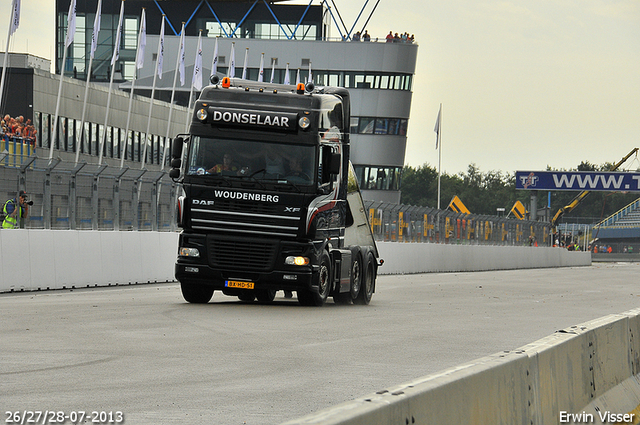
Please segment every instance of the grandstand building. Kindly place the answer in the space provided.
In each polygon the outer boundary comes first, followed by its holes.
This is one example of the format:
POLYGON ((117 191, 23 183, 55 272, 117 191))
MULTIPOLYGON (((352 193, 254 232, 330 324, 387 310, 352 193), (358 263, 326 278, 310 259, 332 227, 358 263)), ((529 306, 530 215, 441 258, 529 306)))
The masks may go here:
MULTIPOLYGON (((364 196, 367 200, 399 203, 417 51, 417 43, 385 43, 384 34, 373 34, 370 41, 352 41, 353 32, 366 30, 366 15, 352 25, 346 27, 333 2, 330 9, 326 2, 297 5, 290 2, 171 0, 128 0, 124 2, 123 29, 113 79, 113 91, 108 91, 121 0, 103 0, 100 29, 93 61, 89 71, 90 54, 97 0, 77 0, 74 40, 64 55, 69 0, 56 0, 56 57, 52 58, 55 74, 50 74, 49 60, 25 54, 10 53, 5 89, 2 113, 31 119, 38 132, 34 148, 39 158, 58 157, 64 161, 94 163, 101 161, 113 167, 125 166, 131 169, 161 170, 164 148, 175 135, 185 131, 198 35, 202 32, 204 84, 210 75, 216 42, 218 46, 218 75, 228 74, 232 46, 235 53, 235 77, 240 77, 247 57, 246 79, 257 80, 261 56, 264 52, 264 82, 284 83, 287 67, 290 84, 294 84, 299 75, 303 83, 311 76, 316 86, 329 85, 347 87, 352 95, 351 128, 352 158, 364 196), (133 79, 142 9, 145 8, 147 41, 144 53, 144 64, 135 81, 132 113, 128 115, 129 95, 133 79), (177 83, 170 127, 167 121, 177 63, 180 28, 185 22, 185 85, 177 83), (162 78, 156 80, 155 99, 148 136, 147 119, 163 14, 166 18, 162 78), (64 75, 57 127, 54 123, 61 67, 64 75), (86 76, 90 72, 88 103, 84 125, 82 121, 86 76), (101 140, 104 145, 100 156, 101 140)), ((14 155, 19 147, 6 147, 14 155)))

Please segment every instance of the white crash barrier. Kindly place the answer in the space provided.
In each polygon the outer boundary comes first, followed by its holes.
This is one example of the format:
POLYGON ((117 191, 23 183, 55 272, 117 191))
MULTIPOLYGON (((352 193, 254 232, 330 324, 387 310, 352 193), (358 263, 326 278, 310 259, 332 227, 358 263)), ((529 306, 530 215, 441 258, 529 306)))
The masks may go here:
POLYGON ((173 281, 178 234, 170 232, 143 232, 40 230, 21 230, 0 230, 0 262, 2 269, 0 276, 0 292, 51 289, 73 288, 173 281))
MULTIPOLYGON (((174 266, 176 257, 178 234, 171 232, 137 232, 50 230, 21 230, 0 230, 0 292, 97 286, 174 281, 174 266)), ((385 264, 379 268, 379 274, 474 271, 545 267, 584 266, 591 264, 590 252, 571 252, 558 248, 474 245, 458 245, 379 242, 378 247, 385 264)))
POLYGON ((640 415, 640 309, 617 315, 612 315, 561 331, 514 351, 495 354, 442 372, 356 399, 299 419, 288 421, 285 425, 314 425, 459 424, 493 425, 498 424, 523 424, 542 425, 566 423, 598 423, 621 422, 638 423, 640 415))
POLYGON ((384 265, 378 269, 379 274, 394 274, 440 272, 452 272, 539 268, 579 266, 591 266, 591 252, 570 252, 563 248, 515 246, 471 245, 458 245, 419 243, 377 242, 380 257, 384 260, 384 265))

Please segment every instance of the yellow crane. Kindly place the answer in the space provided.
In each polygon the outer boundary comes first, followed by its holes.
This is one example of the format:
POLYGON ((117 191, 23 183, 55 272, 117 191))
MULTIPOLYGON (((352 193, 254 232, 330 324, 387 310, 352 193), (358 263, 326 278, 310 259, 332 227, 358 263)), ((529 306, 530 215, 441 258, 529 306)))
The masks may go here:
MULTIPOLYGON (((570 203, 563 207, 559 209, 551 220, 551 225, 552 233, 556 234, 557 230, 557 225, 559 221, 565 213, 568 213, 577 207, 585 198, 590 192, 586 190, 579 193, 570 203)), ((633 150, 612 167, 610 171, 614 171, 618 169, 622 164, 634 154, 638 152, 639 148, 634 148, 633 150)))

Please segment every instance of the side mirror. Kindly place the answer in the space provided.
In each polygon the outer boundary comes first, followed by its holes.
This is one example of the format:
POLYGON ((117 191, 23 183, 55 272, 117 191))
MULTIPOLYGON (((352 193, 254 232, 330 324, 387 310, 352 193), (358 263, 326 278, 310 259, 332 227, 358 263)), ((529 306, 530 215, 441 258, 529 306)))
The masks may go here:
POLYGON ((171 160, 171 168, 178 169, 181 167, 181 159, 179 158, 175 158, 171 160))
POLYGON ((180 176, 180 169, 178 168, 172 168, 169 172, 169 174, 170 178, 175 179, 179 178, 180 176))
POLYGON ((184 141, 185 140, 181 137, 177 137, 173 140, 171 154, 172 159, 181 159, 184 141))

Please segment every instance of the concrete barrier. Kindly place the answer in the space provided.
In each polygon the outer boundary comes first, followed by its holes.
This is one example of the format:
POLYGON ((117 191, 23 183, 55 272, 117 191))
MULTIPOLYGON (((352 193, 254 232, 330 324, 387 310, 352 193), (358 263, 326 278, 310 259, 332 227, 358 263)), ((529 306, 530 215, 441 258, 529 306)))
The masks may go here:
MULTIPOLYGON (((0 230, 0 292, 128 284, 173 281, 178 234, 170 232, 127 232, 105 231, 39 230, 20 230, 0 230)), ((572 252, 557 248, 474 245, 454 245, 382 242, 378 244, 380 256, 386 261, 379 270, 380 274, 474 271, 545 267, 584 266, 592 264, 589 252, 572 252)))
POLYGON ((0 276, 0 292, 48 289, 55 289, 173 281, 176 255, 178 234, 170 232, 142 232, 21 230, 0 230, 0 262, 2 269, 0 276))
POLYGON ((401 385, 377 392, 314 414, 290 421, 283 425, 316 425, 457 424, 461 423, 483 425, 506 424, 541 425, 568 423, 602 423, 619 422, 638 423, 640 410, 640 309, 617 315, 612 315, 563 330, 519 349, 490 356, 401 385))
POLYGON ((384 265, 378 269, 380 274, 394 274, 440 272, 484 271, 491 270, 557 267, 578 266, 586 266, 591 265, 591 256, 589 252, 571 251, 561 248, 517 246, 470 245, 457 245, 417 243, 378 242, 379 256, 385 260, 384 265))

